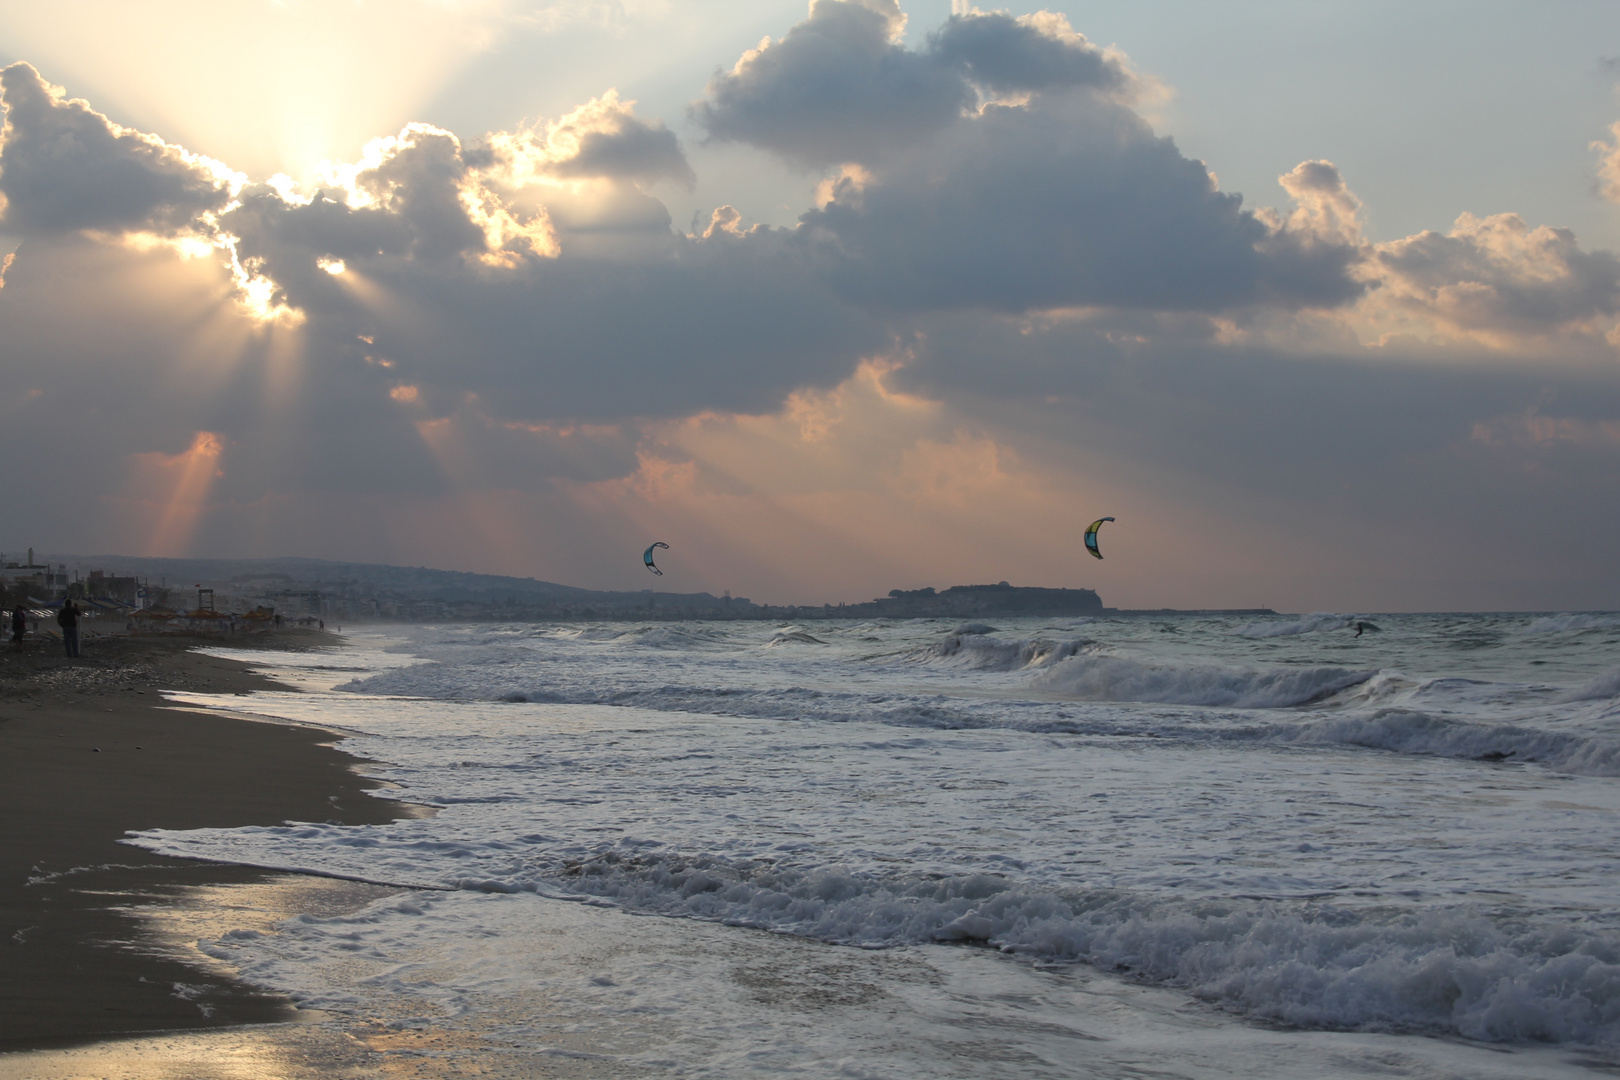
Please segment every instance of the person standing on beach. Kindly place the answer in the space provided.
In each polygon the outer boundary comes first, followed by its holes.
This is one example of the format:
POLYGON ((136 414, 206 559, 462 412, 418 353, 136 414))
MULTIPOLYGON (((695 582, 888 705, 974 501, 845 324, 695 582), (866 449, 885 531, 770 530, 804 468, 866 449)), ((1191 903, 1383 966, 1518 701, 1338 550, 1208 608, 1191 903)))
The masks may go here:
POLYGON ((78 610, 71 599, 64 599, 62 606, 57 616, 57 620, 63 631, 63 638, 66 655, 70 658, 76 658, 80 656, 78 637, 78 610))
POLYGON ((23 601, 17 601, 12 609, 11 621, 12 641, 15 649, 20 649, 26 630, 26 611, 23 601))

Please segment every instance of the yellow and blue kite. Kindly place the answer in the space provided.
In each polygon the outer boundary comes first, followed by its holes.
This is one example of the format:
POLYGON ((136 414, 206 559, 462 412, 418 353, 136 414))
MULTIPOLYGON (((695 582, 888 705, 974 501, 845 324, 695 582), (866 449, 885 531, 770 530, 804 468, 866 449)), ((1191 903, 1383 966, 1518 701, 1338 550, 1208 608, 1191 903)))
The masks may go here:
POLYGON ((1114 522, 1114 517, 1105 517, 1093 522, 1087 529, 1084 535, 1084 544, 1089 553, 1099 559, 1103 558, 1098 546, 1098 532, 1103 522, 1114 522))

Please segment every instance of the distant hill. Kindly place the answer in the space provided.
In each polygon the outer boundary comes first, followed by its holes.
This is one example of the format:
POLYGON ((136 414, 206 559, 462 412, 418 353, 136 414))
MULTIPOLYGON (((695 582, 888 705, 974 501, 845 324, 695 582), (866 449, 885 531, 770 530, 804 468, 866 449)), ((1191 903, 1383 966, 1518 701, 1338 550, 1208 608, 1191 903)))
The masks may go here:
POLYGON ((49 562, 69 564, 80 572, 102 571, 106 580, 139 578, 148 591, 144 603, 189 608, 197 603, 196 588, 212 589, 219 610, 246 610, 262 604, 289 615, 311 615, 348 621, 368 619, 409 621, 694 618, 879 618, 1068 616, 1104 614, 1101 598, 1094 590, 1013 586, 1006 583, 897 591, 868 602, 813 605, 758 605, 745 598, 716 597, 709 593, 592 590, 528 578, 435 569, 302 558, 214 559, 156 558, 109 554, 92 556, 48 555, 49 562))
POLYGON ((125 577, 138 577, 149 583, 149 602, 194 607, 197 587, 213 589, 218 607, 237 611, 263 604, 290 615, 308 614, 341 619, 394 619, 399 620, 600 618, 666 616, 708 618, 748 617, 755 607, 745 598, 733 599, 702 593, 591 590, 528 578, 380 564, 340 562, 307 558, 210 559, 156 558, 109 554, 91 556, 51 555, 49 560, 125 577))
POLYGON ((299 557, 228 559, 157 558, 120 555, 51 556, 52 561, 74 563, 115 573, 165 581, 170 588, 200 585, 221 589, 282 581, 292 585, 311 587, 366 584, 415 599, 486 600, 514 597, 529 599, 579 599, 610 594, 528 578, 380 564, 341 562, 299 557))

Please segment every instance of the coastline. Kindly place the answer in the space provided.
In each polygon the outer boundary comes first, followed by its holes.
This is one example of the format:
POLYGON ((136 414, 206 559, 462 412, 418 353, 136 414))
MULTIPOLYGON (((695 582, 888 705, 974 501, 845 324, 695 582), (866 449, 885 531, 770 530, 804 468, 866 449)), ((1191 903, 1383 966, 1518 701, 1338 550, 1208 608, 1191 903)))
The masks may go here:
MULTIPOLYGON (((317 728, 210 715, 164 706, 166 689, 242 694, 284 686, 240 663, 193 652, 219 638, 87 637, 80 660, 53 654, 0 652, 0 818, 6 829, 0 855, 0 1052, 65 1046, 135 1034, 285 1021, 296 1015, 290 1001, 261 991, 153 941, 137 909, 175 902, 198 887, 249 885, 287 877, 263 870, 159 856, 119 842, 129 830, 276 824, 286 820, 382 823, 401 817, 399 806, 366 794, 379 785, 357 774, 353 757, 334 748, 340 736, 317 728)), ((266 639, 231 639, 230 645, 299 650, 337 642, 336 635, 292 630, 266 639)))

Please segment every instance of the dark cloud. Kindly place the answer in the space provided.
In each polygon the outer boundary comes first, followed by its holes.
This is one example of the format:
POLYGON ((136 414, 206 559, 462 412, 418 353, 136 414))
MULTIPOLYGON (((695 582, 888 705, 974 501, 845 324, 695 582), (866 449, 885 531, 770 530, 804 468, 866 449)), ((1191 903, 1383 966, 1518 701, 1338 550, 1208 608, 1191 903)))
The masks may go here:
POLYGON ((1296 305, 1341 303, 1359 291, 1344 275, 1357 252, 1344 244, 1276 245, 1261 252, 1273 230, 1242 208, 1240 197, 1219 192, 1204 164, 1183 157, 1170 139, 1157 137, 1132 110, 1107 99, 1085 94, 1050 97, 1022 107, 990 106, 971 121, 956 125, 925 146, 891 157, 866 176, 837 185, 829 202, 802 217, 805 238, 839 292, 866 302, 909 309, 979 306, 1011 311, 1071 306, 1111 305, 1166 310, 1210 310, 1268 302, 1296 305))
POLYGON ((746 239, 671 240, 669 257, 652 264, 564 256, 476 274, 388 257, 358 260, 340 279, 311 269, 295 275, 268 261, 267 269, 289 282, 288 295, 318 327, 374 337, 376 354, 393 362, 399 378, 452 388, 476 388, 498 415, 586 419, 679 415, 710 408, 765 412, 798 385, 828 385, 849 374, 861 352, 880 347, 886 339, 880 323, 827 295, 779 236, 763 234, 746 239), (361 305, 345 279, 351 273, 384 299, 361 305))
POLYGON ((468 165, 516 183, 541 175, 641 183, 672 180, 690 188, 696 179, 675 135, 660 121, 646 121, 634 115, 634 102, 623 102, 612 89, 552 123, 515 132, 495 132, 461 152, 468 165))
POLYGON ((916 142, 950 123, 976 99, 973 89, 958 71, 930 56, 912 51, 893 40, 903 22, 895 3, 815 0, 808 19, 790 29, 784 39, 746 54, 731 72, 717 73, 709 85, 707 98, 693 108, 694 119, 716 140, 747 142, 804 165, 870 160, 894 146, 916 142))
POLYGON ((671 179, 690 187, 696 178, 674 134, 660 122, 645 122, 621 110, 596 127, 579 132, 577 153, 554 164, 551 171, 560 176, 598 177, 648 182, 664 179, 671 179))
POLYGON ((952 16, 944 27, 928 36, 928 53, 940 63, 961 70, 968 80, 995 93, 1043 90, 1056 87, 1089 86, 1117 92, 1129 88, 1132 78, 1118 59, 1090 45, 1083 36, 1073 32, 1059 16, 1047 15, 1017 18, 1001 12, 952 16))
POLYGON ((0 195, 4 195, 4 215, 0 222, 7 232, 26 235, 86 229, 147 230, 168 233, 188 230, 199 215, 220 209, 229 202, 235 180, 223 169, 152 136, 122 129, 81 101, 64 99, 27 63, 16 63, 0 72, 0 101, 5 107, 6 120, 0 148, 0 195))
MULTIPOLYGON (((350 193, 335 189, 303 205, 267 189, 251 189, 220 226, 234 236, 238 259, 275 285, 274 301, 305 314, 308 332, 342 355, 373 354, 390 362, 392 377, 430 387, 472 388, 501 416, 580 418, 678 415, 703 409, 767 410, 798 385, 828 385, 849 374, 859 356, 888 340, 882 320, 827 291, 790 232, 714 230, 700 239, 672 234, 665 214, 651 224, 633 215, 630 224, 644 234, 637 258, 600 258, 565 245, 548 249, 544 218, 520 222, 485 189, 446 134, 421 130, 386 144, 369 167, 356 173, 350 193), (365 350, 356 344, 361 334, 374 340, 365 350)), ((631 215, 643 213, 645 200, 629 207, 631 215)))
POLYGON ((730 72, 717 74, 692 114, 712 139, 747 142, 802 165, 880 161, 896 148, 923 142, 977 108, 981 95, 1082 88, 1122 94, 1134 84, 1119 58, 1094 47, 1057 15, 1016 18, 996 12, 954 16, 916 52, 896 40, 905 19, 890 0, 815 0, 809 18, 793 27, 783 40, 747 53, 730 72))
POLYGON ((384 154, 374 166, 360 170, 355 177, 355 189, 369 196, 375 206, 400 226, 407 239, 406 252, 413 257, 431 259, 456 257, 472 251, 483 252, 490 248, 486 232, 471 217, 463 198, 470 169, 462 157, 459 140, 449 133, 421 125, 412 125, 396 140, 398 148, 384 154))
POLYGON ((1244 209, 1238 196, 1220 193, 1204 163, 1187 159, 1127 105, 1134 81, 1120 59, 1091 45, 1059 16, 956 15, 917 52, 894 41, 894 16, 859 4, 821 0, 782 42, 749 53, 730 74, 717 76, 696 115, 714 138, 738 139, 804 162, 859 162, 829 189, 827 201, 803 216, 800 238, 831 285, 846 298, 880 308, 911 310, 971 305, 1015 312, 1065 306, 1112 305, 1164 310, 1211 310, 1252 305, 1333 306, 1355 299, 1363 289, 1350 272, 1362 255, 1355 238, 1264 221, 1244 209), (981 93, 1024 93, 1021 100, 979 105, 981 93))

